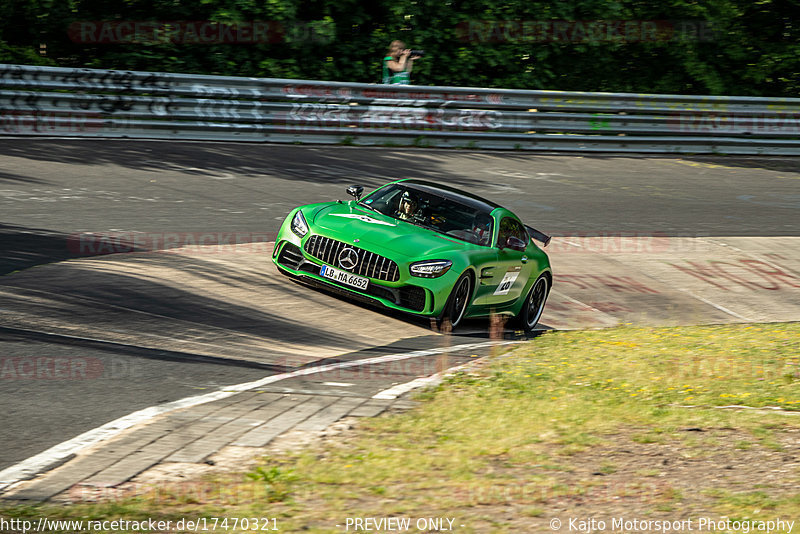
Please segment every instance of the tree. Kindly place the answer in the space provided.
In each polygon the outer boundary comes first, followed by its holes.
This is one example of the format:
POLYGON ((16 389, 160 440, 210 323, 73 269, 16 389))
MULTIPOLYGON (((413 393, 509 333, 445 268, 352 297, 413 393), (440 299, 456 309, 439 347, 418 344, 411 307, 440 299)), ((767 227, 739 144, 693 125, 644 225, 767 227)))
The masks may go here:
POLYGON ((413 83, 422 84, 564 90, 662 93, 796 96, 800 87, 800 42, 796 17, 799 0, 669 0, 662 2, 651 0, 578 0, 556 3, 539 0, 305 0, 124 0, 112 3, 101 0, 7 0, 0 5, 0 61, 82 67, 371 82, 380 81, 381 58, 391 40, 399 38, 415 48, 426 49, 426 56, 414 64, 413 83), (203 42, 191 36, 214 26, 217 30, 217 42, 203 42), (152 27, 131 40, 123 30, 138 22, 152 27), (261 39, 252 39, 253 23, 267 23, 261 39))

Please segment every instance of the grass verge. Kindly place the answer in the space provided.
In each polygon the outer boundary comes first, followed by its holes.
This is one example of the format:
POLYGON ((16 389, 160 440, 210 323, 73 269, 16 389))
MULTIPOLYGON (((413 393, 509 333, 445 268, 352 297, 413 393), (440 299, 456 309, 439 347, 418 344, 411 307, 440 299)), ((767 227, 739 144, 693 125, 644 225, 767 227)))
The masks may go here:
POLYGON ((0 505, 0 516, 137 520, 153 518, 275 517, 280 532, 344 532, 348 517, 397 517, 418 518, 448 518, 458 532, 549 532, 550 520, 579 517, 611 520, 616 517, 668 520, 710 518, 754 521, 783 519, 800 521, 800 337, 800 323, 775 324, 658 328, 621 327, 607 330, 548 333, 510 353, 485 361, 474 369, 454 375, 438 387, 418 396, 426 402, 410 412, 363 421, 357 429, 299 452, 265 458, 262 466, 247 474, 225 474, 184 485, 159 487, 135 497, 109 502, 30 506, 0 505))

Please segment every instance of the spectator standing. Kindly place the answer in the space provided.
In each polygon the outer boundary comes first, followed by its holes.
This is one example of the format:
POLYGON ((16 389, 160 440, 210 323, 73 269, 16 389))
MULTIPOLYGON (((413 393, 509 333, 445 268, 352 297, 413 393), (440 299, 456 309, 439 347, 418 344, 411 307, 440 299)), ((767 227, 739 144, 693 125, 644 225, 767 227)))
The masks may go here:
POLYGON ((382 84, 410 84, 410 74, 412 70, 414 61, 421 56, 411 55, 411 50, 406 48, 404 42, 399 40, 395 40, 390 43, 389 49, 383 60, 382 84))

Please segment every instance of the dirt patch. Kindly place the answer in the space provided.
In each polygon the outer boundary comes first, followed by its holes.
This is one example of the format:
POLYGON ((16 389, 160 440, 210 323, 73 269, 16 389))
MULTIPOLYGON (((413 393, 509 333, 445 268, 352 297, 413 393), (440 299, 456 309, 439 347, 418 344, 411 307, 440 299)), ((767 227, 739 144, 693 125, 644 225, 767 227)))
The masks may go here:
POLYGON ((756 488, 777 499, 797 491, 800 462, 800 430, 788 430, 774 436, 773 445, 765 446, 750 434, 733 429, 720 428, 714 429, 685 428, 679 437, 665 438, 663 443, 640 443, 644 438, 641 433, 630 431, 606 438, 607 443, 561 459, 558 463, 565 470, 551 470, 547 475, 558 483, 554 492, 540 500, 545 510, 553 512, 580 512, 584 514, 589 510, 600 515, 622 514, 635 510, 656 514, 661 511, 673 519, 677 511, 684 515, 708 511, 716 491, 738 492, 756 488))

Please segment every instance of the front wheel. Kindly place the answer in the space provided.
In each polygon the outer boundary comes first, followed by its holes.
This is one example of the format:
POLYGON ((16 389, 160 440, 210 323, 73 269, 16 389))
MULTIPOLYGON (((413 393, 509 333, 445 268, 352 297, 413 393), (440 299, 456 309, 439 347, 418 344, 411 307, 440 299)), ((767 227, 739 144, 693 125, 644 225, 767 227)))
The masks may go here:
POLYGON ((549 293, 549 281, 547 276, 543 274, 536 280, 528 294, 518 317, 520 325, 527 331, 532 331, 539 321, 544 309, 546 300, 549 293))
POLYGON ((449 297, 442 316, 439 320, 439 328, 454 330, 460 323, 464 317, 472 295, 472 279, 468 273, 464 273, 457 281, 449 297))

